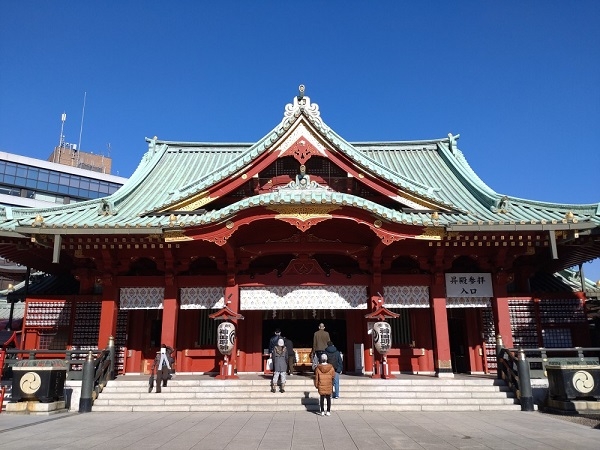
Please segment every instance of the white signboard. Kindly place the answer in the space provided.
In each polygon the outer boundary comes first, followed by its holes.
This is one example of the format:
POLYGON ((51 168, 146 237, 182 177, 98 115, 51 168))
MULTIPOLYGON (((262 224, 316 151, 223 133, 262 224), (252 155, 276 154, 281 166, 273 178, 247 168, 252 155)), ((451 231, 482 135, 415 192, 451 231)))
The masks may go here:
POLYGON ((446 297, 493 297, 493 291, 491 273, 445 273, 446 285, 446 297))

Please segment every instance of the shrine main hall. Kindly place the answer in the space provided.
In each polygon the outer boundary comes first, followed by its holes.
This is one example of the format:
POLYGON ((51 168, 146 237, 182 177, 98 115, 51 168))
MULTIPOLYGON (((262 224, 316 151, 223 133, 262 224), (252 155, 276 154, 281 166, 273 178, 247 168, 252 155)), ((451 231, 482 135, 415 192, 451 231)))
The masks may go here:
POLYGON ((495 337, 500 334, 506 347, 569 347, 590 345, 585 294, 578 289, 554 289, 555 274, 600 257, 600 204, 562 204, 529 200, 495 192, 471 169, 453 134, 432 140, 385 142, 348 142, 325 123, 318 105, 301 88, 284 109, 282 120, 255 143, 194 143, 147 139, 148 148, 133 175, 118 191, 104 198, 48 208, 0 207, 0 256, 51 277, 48 290, 27 292, 21 342, 23 349, 103 349, 112 335, 116 340, 119 373, 147 373, 162 342, 174 348, 178 373, 217 373, 224 357, 217 347, 217 328, 222 318, 235 326, 235 339, 228 363, 238 372, 263 372, 270 337, 278 327, 302 354, 310 350, 317 325, 323 322, 337 348, 343 353, 346 372, 371 373, 380 357, 373 343, 372 324, 385 319, 391 330, 391 347, 386 355, 390 372, 451 376, 455 373, 486 373, 495 370, 495 337))

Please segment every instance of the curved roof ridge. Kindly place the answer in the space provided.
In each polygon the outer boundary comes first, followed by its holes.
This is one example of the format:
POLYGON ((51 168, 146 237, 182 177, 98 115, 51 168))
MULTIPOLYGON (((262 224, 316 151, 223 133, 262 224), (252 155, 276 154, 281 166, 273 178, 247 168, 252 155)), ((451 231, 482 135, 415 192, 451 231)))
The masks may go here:
POLYGON ((372 146, 383 145, 417 145, 436 144, 440 142, 448 141, 448 138, 434 138, 436 139, 414 140, 410 140, 388 141, 352 141, 354 142, 347 141, 352 145, 368 145, 372 146))
POLYGON ((277 133, 277 126, 262 138, 230 161, 224 164, 210 174, 206 174, 178 189, 180 197, 172 199, 175 201, 181 200, 184 197, 200 191, 208 185, 211 185, 226 178, 248 166, 255 159, 266 151, 276 139, 277 133), (192 188, 194 192, 189 192, 192 188))
POLYGON ((457 141, 450 135, 449 139, 442 140, 438 145, 442 152, 444 158, 455 171, 472 194, 487 207, 493 211, 499 209, 502 202, 507 202, 518 203, 542 209, 562 209, 566 210, 571 209, 581 211, 589 211, 588 214, 597 216, 600 212, 600 203, 584 204, 575 204, 557 203, 525 199, 509 195, 498 193, 486 184, 476 173, 469 164, 463 152, 455 146, 457 141), (597 209, 593 213, 592 209, 597 209))
MULTIPOLYGON (((280 190, 273 192, 260 194, 239 200, 218 210, 208 211, 199 217, 199 224, 215 223, 249 207, 272 207, 292 205, 299 207, 305 206, 311 208, 323 205, 332 205, 349 206, 362 209, 391 222, 424 225, 435 225, 429 213, 416 214, 422 218, 415 223, 414 219, 416 215, 414 212, 409 213, 399 210, 392 209, 374 202, 352 194, 344 193, 319 188, 317 189, 298 189, 280 190)), ((188 216, 195 216, 192 211, 188 216)), ((184 217, 189 214, 179 214, 184 217)))
POLYGON ((50 206, 32 207, 11 207, 7 209, 0 210, 0 216, 5 220, 13 220, 6 215, 10 214, 13 219, 30 217, 34 215, 52 212, 62 213, 76 210, 96 204, 100 205, 103 202, 110 202, 114 206, 123 202, 130 194, 134 192, 143 181, 152 171, 166 150, 166 146, 161 145, 159 149, 156 149, 157 140, 146 138, 146 142, 149 142, 149 147, 147 152, 143 156, 134 172, 117 191, 104 197, 66 204, 58 204, 50 206))
POLYGON ((134 192, 137 188, 151 173, 154 168, 168 149, 168 145, 159 143, 156 137, 152 138, 153 139, 146 138, 146 142, 148 142, 148 150, 143 156, 133 174, 119 189, 109 196, 105 197, 105 199, 110 199, 113 203, 116 206, 126 200, 127 197, 134 192))
MULTIPOLYGON (((224 147, 249 147, 255 144, 257 142, 226 142, 194 141, 179 141, 157 140, 157 144, 165 144, 171 147, 224 147)), ((148 141, 148 138, 145 139, 148 141)))
POLYGON ((495 206, 503 196, 495 191, 482 180, 471 167, 463 153, 456 145, 456 139, 458 135, 454 137, 450 134, 448 139, 442 140, 437 144, 442 157, 447 163, 450 168, 455 174, 462 181, 464 186, 473 194, 476 199, 482 203, 485 207, 490 209, 495 206))

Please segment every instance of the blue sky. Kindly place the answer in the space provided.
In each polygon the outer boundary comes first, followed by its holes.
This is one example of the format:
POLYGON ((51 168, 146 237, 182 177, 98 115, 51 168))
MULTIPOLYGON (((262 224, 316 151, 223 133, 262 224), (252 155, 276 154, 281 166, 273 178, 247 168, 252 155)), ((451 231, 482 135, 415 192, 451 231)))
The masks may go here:
MULTIPOLYGON (((306 93, 320 108, 323 120, 348 141, 433 139, 460 133, 459 147, 482 180, 499 193, 557 203, 599 203, 600 117, 600 1, 371 1, 151 1, 3 1, 0 6, 0 150, 45 159, 59 142, 61 113, 67 112, 64 134, 67 142, 79 144, 84 95, 86 100, 80 148, 113 157, 113 173, 130 177, 147 148, 144 138, 157 135, 161 140, 255 142, 282 120, 284 107, 297 92, 298 84, 306 84, 306 93)), ((585 267, 587 278, 600 279, 600 260, 585 267)))

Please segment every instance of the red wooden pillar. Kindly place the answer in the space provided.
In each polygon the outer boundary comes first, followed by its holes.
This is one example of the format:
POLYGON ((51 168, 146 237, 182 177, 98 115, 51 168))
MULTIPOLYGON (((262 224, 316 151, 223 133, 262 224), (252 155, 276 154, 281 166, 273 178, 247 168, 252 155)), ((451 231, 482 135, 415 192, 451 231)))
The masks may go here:
POLYGON ((493 278, 493 287, 494 295, 492 302, 493 317, 496 334, 501 336, 503 341, 504 347, 509 348, 513 348, 513 338, 511 329, 510 316, 507 293, 507 275, 503 272, 498 272, 493 278))
MULTIPOLYGON (((239 314, 240 299, 239 298, 239 287, 236 283, 234 286, 225 286, 225 306, 229 308, 233 312, 236 314, 239 314)), ((239 320, 237 319, 233 319, 230 321, 234 324, 236 331, 236 337, 233 349, 228 359, 229 359, 228 363, 233 366, 235 372, 237 369, 237 354, 239 346, 238 340, 239 320)))
POLYGON ((421 354, 418 358, 418 373, 432 373, 434 370, 433 357, 433 350, 432 333, 430 315, 430 311, 424 308, 415 308, 410 310, 411 318, 411 330, 413 330, 414 346, 416 350, 421 350, 421 354))
POLYGON ((176 341, 178 320, 179 306, 177 296, 178 289, 175 285, 172 284, 165 286, 163 305, 163 311, 161 335, 161 344, 165 344, 175 349, 176 347, 176 341))
POLYGON ((256 330, 262 330, 262 316, 261 311, 254 311, 244 311, 244 320, 238 322, 239 328, 236 324, 236 333, 238 337, 236 340, 236 345, 239 352, 239 356, 237 362, 237 368, 238 372, 260 372, 264 371, 264 359, 262 343, 262 334, 256 330))
POLYGON ((436 376, 441 377, 453 377, 451 358, 446 301, 444 278, 444 273, 439 273, 434 276, 434 283, 431 287, 431 309, 433 326, 435 355, 434 362, 436 376))
POLYGON ((105 276, 103 280, 101 310, 100 322, 98 340, 98 348, 103 349, 107 347, 110 336, 116 337, 118 311, 119 291, 118 287, 114 283, 114 278, 110 276, 105 276))

